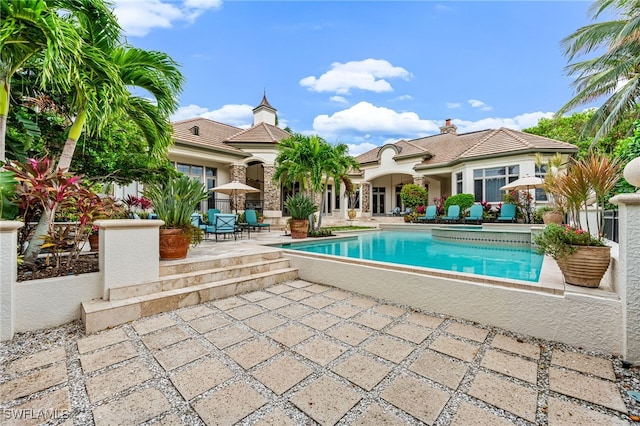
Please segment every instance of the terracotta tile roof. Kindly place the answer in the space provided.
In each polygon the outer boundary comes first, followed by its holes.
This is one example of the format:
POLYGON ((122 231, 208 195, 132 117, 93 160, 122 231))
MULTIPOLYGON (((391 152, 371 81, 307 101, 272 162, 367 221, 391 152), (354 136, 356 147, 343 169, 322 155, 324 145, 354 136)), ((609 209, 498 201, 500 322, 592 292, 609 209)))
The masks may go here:
MULTIPOLYGON (((402 140, 394 144, 399 152, 393 157, 397 159, 409 156, 415 156, 419 167, 434 167, 446 165, 469 159, 502 155, 510 153, 539 151, 546 152, 576 152, 578 148, 571 144, 539 136, 505 128, 486 130, 460 134, 453 134, 447 133, 424 137, 408 141, 402 140), (423 160, 418 157, 429 157, 423 160)), ((355 158, 361 165, 378 161, 381 147, 377 147, 355 158)))
POLYGON ((289 133, 275 126, 262 122, 257 124, 230 137, 226 138, 224 142, 229 143, 263 143, 276 144, 281 140, 291 136, 289 133))
POLYGON ((172 123, 173 131, 173 137, 175 141, 191 144, 209 146, 218 149, 235 152, 242 153, 240 149, 225 144, 224 141, 230 137, 242 131, 243 129, 200 117, 177 121, 172 123), (195 135, 193 129, 196 125, 199 133, 195 135))

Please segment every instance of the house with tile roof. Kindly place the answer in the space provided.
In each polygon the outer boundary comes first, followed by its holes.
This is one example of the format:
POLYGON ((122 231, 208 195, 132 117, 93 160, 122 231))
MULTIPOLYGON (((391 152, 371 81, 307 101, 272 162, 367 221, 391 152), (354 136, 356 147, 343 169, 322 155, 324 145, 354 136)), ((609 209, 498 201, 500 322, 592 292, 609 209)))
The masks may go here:
MULTIPOLYGON (((503 192, 498 188, 523 176, 536 176, 543 177, 546 172, 546 165, 536 166, 535 154, 540 153, 545 161, 559 151, 566 160, 579 149, 575 145, 506 128, 486 130, 457 134, 457 126, 447 119, 439 134, 410 140, 402 140, 373 149, 355 158, 360 163, 360 172, 351 176, 359 191, 357 208, 361 217, 367 217, 386 214, 396 207, 402 207, 400 193, 403 184, 412 183, 425 187, 429 193, 429 204, 433 203, 434 198, 462 193, 474 194, 476 201, 501 202, 503 192)), ((544 203, 546 199, 544 192, 540 190, 535 193, 536 202, 544 203)))
MULTIPOLYGON (((276 109, 270 106, 265 94, 260 104, 253 109, 254 119, 253 125, 247 129, 243 129, 200 117, 183 120, 172 123, 174 144, 169 150, 169 157, 178 171, 203 182, 208 189, 236 180, 257 188, 260 192, 237 196, 238 210, 253 208, 259 210, 269 217, 282 217, 283 188, 272 182, 278 142, 290 136, 288 132, 276 126, 276 109)), ((225 195, 211 192, 209 199, 201 207, 202 212, 212 208, 217 208, 224 212, 235 210, 234 199, 225 195)))

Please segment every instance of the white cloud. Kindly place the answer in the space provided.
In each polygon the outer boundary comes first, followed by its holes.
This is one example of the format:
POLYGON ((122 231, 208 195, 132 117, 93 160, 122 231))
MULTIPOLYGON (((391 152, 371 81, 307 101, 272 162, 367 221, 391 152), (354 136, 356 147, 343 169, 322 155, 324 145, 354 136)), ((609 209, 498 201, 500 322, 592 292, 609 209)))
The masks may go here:
POLYGON ((333 102, 339 103, 343 103, 345 104, 349 102, 342 96, 333 96, 329 99, 333 102))
POLYGON ((222 0, 185 0, 181 5, 177 2, 158 0, 116 0, 114 4, 114 11, 119 23, 127 36, 137 36, 141 37, 147 35, 153 28, 172 28, 174 21, 183 21, 192 22, 206 10, 214 8, 218 8, 222 5, 222 0))
POLYGON ((372 149, 377 147, 378 146, 369 142, 363 142, 365 143, 355 144, 347 144, 347 145, 349 149, 349 154, 354 157, 364 153, 372 149))
POLYGON ((446 105, 447 108, 450 109, 456 109, 461 107, 461 104, 457 102, 447 102, 446 105))
POLYGON ((321 135, 326 134, 334 135, 347 132, 354 132, 367 133, 372 132, 419 137, 439 130, 437 124, 429 120, 422 120, 415 112, 398 112, 388 108, 375 106, 367 102, 361 102, 349 108, 338 112, 330 116, 325 114, 316 116, 313 123, 313 129, 321 135))
POLYGON ((312 91, 321 92, 334 92, 342 95, 349 94, 351 89, 357 89, 379 93, 393 91, 389 82, 384 79, 397 78, 408 80, 411 78, 411 73, 401 67, 394 67, 388 61, 369 58, 361 61, 352 61, 345 63, 334 62, 331 66, 331 69, 317 78, 314 76, 309 76, 300 80, 300 86, 307 87, 312 91))
POLYGON ((171 117, 171 121, 176 121, 190 118, 201 117, 206 118, 226 124, 242 128, 246 128, 252 125, 253 121, 253 107, 249 105, 228 104, 216 110, 210 110, 207 108, 192 104, 187 106, 181 107, 171 117))
POLYGON ((410 95, 402 95, 392 99, 395 101, 400 101, 411 100, 414 98, 410 95))
POLYGON ((459 133, 463 133, 481 130, 492 129, 496 129, 502 127, 518 130, 522 130, 531 127, 536 126, 541 118, 552 118, 554 114, 553 112, 542 112, 525 113, 511 118, 487 118, 476 121, 469 121, 456 119, 451 121, 458 127, 457 132, 459 133))
POLYGON ((478 108, 483 111, 487 111, 492 110, 492 107, 479 100, 471 99, 467 102, 474 108, 478 108))

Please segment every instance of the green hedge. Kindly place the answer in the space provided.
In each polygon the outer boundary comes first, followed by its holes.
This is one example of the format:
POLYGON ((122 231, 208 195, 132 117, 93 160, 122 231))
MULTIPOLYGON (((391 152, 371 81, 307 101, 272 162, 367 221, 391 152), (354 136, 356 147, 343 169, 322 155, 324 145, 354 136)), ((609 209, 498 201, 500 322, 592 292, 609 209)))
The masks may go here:
POLYGON ((405 207, 409 207, 413 210, 420 205, 427 205, 428 199, 428 194, 427 190, 423 187, 419 186, 415 184, 405 184, 402 188, 400 193, 402 201, 405 207))
POLYGON ((445 213, 451 205, 456 205, 460 206, 461 213, 465 211, 471 207, 475 202, 475 198, 473 194, 460 193, 460 194, 453 195, 447 198, 444 205, 445 213))

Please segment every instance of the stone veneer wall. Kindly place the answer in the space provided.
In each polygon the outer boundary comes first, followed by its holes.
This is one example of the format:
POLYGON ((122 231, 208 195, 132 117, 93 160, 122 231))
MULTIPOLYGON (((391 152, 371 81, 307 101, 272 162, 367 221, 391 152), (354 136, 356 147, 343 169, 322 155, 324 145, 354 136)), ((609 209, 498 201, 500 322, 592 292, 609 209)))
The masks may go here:
POLYGON ((361 186, 361 209, 362 213, 369 213, 370 211, 371 186, 371 184, 367 182, 363 182, 361 186))
MULTIPOLYGON (((241 183, 246 184, 246 165, 242 164, 234 164, 230 166, 230 173, 231 181, 237 181, 241 183)), ((237 210, 244 210, 246 196, 243 194, 238 194, 235 198, 230 196, 230 206, 232 211, 237 210), (238 205, 233 205, 237 201, 238 205)))
POLYGON ((275 170, 275 166, 271 165, 264 165, 264 211, 281 211, 281 191, 279 185, 274 184, 272 180, 275 170))
POLYGON ((425 181, 424 176, 414 176, 413 179, 413 183, 421 187, 424 187, 425 183, 425 181))

